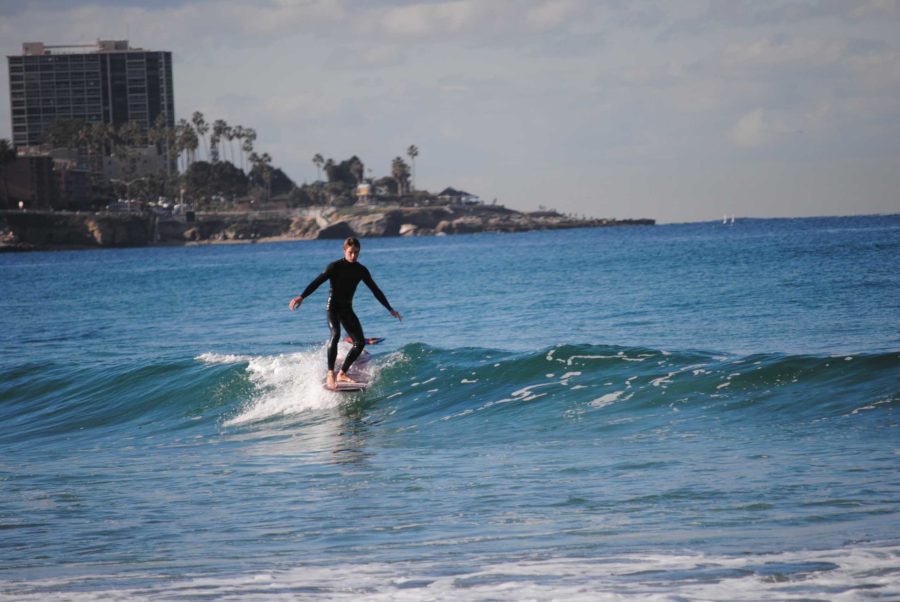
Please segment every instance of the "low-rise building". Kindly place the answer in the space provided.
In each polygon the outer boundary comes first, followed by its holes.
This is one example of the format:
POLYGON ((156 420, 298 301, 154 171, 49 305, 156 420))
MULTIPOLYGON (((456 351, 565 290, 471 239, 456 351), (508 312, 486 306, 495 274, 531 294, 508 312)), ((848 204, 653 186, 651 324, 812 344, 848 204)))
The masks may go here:
POLYGON ((18 155, 17 159, 4 167, 4 185, 6 189, 8 204, 7 209, 38 209, 47 210, 60 208, 58 186, 54 169, 54 159, 48 155, 26 155, 18 155))

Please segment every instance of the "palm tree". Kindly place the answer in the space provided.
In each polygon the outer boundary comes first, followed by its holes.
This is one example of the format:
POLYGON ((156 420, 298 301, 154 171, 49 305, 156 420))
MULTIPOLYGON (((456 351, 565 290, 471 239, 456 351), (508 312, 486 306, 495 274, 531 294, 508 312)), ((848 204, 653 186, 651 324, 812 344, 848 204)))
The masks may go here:
POLYGON ((354 155, 350 160, 348 169, 350 173, 356 181, 357 186, 363 182, 365 170, 364 165, 358 157, 354 155))
POLYGON ((225 130, 224 128, 223 136, 228 142, 227 148, 229 152, 226 154, 230 155, 230 162, 234 165, 233 141, 235 136, 234 133, 234 127, 226 125, 225 130))
MULTIPOLYGON (((243 152, 249 155, 253 155, 254 146, 254 142, 257 136, 256 131, 252 128, 244 128, 243 132, 243 136, 244 140, 241 148, 243 152)), ((251 156, 250 161, 251 165, 254 163, 251 156)))
POLYGON ((398 156, 392 162, 391 174, 397 184, 397 192, 398 196, 401 196, 408 191, 409 173, 409 167, 402 158, 398 156))
POLYGON ((118 129, 118 133, 121 144, 131 147, 143 146, 145 142, 145 134, 143 126, 139 122, 131 120, 125 123, 118 129))
POLYGON ((260 155, 254 152, 249 155, 249 160, 252 166, 252 171, 255 171, 263 180, 266 186, 266 198, 267 202, 271 200, 271 157, 267 152, 260 155))
POLYGON ((93 122, 85 125, 82 131, 82 138, 85 144, 87 150, 90 173, 94 174, 98 174, 102 172, 102 157, 108 154, 108 147, 113 135, 113 129, 111 125, 101 122, 93 122))
POLYGON ((117 137, 116 127, 110 123, 97 123, 94 127, 94 134, 101 146, 101 153, 108 156, 112 151, 113 146, 117 137))
POLYGON ((411 145, 407 150, 407 155, 410 157, 412 165, 412 189, 415 190, 415 159, 419 154, 419 150, 415 145, 411 145))
POLYGON ((210 163, 217 163, 219 160, 219 152, 218 150, 219 136, 214 132, 210 134, 209 141, 209 157, 210 163))
POLYGON ((174 147, 179 164, 178 165, 179 171, 185 171, 187 162, 186 155, 186 138, 185 131, 190 126, 186 120, 181 119, 175 124, 174 133, 174 147), (185 166, 184 170, 181 169, 181 158, 184 153, 185 155, 185 166))
POLYGON ((167 178, 171 176, 171 166, 170 153, 171 149, 174 144, 174 128, 169 128, 165 116, 161 113, 155 120, 153 125, 148 132, 148 141, 156 146, 157 152, 161 152, 165 159, 165 171, 167 178))
MULTIPOLYGON (((240 148, 241 143, 243 142, 244 134, 244 128, 240 125, 236 125, 231 128, 231 138, 229 138, 230 144, 232 140, 237 139, 239 143, 238 147, 241 152, 241 170, 243 171, 244 164, 243 161, 244 159, 243 152, 240 148)), ((232 163, 234 163, 234 149, 232 146, 231 150, 232 158, 232 163)))
POLYGON ((272 173, 271 164, 272 160, 270 155, 268 153, 264 153, 260 158, 260 163, 263 169, 263 178, 266 184, 267 194, 267 202, 271 202, 271 189, 272 173))
POLYGON ((140 154, 139 148, 146 145, 146 133, 142 124, 133 120, 125 123, 114 133, 114 151, 125 180, 133 179, 137 173, 140 154))
POLYGON ((195 163, 197 159, 198 150, 200 145, 200 139, 195 129, 189 127, 188 132, 188 143, 187 147, 191 165, 195 163))
POLYGON ((219 144, 224 135, 227 128, 227 124, 223 119, 218 119, 213 122, 212 129, 212 134, 210 138, 211 144, 212 162, 218 162, 220 157, 219 144))
POLYGON ((17 151, 14 145, 7 139, 0 139, 0 168, 3 172, 4 188, 4 205, 8 207, 9 203, 9 197, 8 174, 7 166, 16 160, 17 156, 17 151))
POLYGON ((209 147, 206 141, 206 134, 209 130, 209 126, 206 122, 203 115, 200 111, 195 111, 192 116, 192 123, 197 134, 203 138, 205 148, 206 146, 207 159, 209 159, 209 147))
POLYGON ((312 161, 315 165, 317 169, 317 180, 321 180, 321 170, 323 165, 325 161, 323 157, 320 153, 316 153, 313 158, 312 161))

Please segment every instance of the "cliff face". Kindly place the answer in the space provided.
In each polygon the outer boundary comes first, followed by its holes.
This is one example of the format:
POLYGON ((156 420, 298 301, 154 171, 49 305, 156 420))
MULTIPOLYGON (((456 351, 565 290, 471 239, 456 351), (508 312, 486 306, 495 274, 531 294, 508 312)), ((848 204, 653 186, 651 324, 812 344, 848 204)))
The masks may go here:
POLYGON ((624 225, 654 225, 654 220, 626 220, 582 219, 570 218, 554 212, 524 213, 500 207, 481 206, 465 207, 437 206, 439 207, 391 208, 362 210, 355 208, 336 210, 320 214, 303 229, 303 238, 341 238, 352 235, 363 237, 439 235, 485 232, 516 232, 536 230, 624 225))
POLYGON ((302 212, 289 211, 269 213, 199 214, 193 223, 173 218, 160 218, 153 214, 112 213, 80 214, 19 212, 0 213, 0 250, 14 250, 79 247, 142 246, 153 244, 185 244, 207 242, 308 239, 341 239, 349 236, 366 237, 438 235, 484 232, 515 232, 532 230, 625 225, 652 225, 654 220, 579 220, 551 212, 523 213, 500 207, 476 206, 431 206, 427 207, 377 207, 319 208, 302 212))
POLYGON ((19 249, 42 248, 116 246, 145 246, 153 240, 153 232, 156 222, 155 217, 137 214, 73 214, 34 212, 8 212, 0 216, 0 247, 19 249))

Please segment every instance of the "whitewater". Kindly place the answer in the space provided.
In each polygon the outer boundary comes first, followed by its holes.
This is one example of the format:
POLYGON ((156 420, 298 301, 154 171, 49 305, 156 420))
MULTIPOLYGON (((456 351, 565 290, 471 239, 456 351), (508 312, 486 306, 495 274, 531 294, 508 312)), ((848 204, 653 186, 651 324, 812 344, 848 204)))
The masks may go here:
POLYGON ((398 324, 362 286, 354 303, 369 336, 386 337, 368 348, 369 389, 341 395, 322 389, 325 361, 324 289, 291 313, 286 304, 329 262, 341 255, 340 241, 0 255, 0 600, 624 600, 900 600, 900 270, 900 215, 697 224, 364 241, 360 258, 405 320, 398 324))

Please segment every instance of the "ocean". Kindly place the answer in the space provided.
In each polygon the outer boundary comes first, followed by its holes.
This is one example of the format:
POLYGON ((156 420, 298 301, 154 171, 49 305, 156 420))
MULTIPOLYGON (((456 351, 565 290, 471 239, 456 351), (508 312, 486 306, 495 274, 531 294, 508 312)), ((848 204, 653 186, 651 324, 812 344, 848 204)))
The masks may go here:
POLYGON ((370 387, 361 394, 324 392, 327 284, 291 313, 287 302, 343 251, 339 241, 0 254, 0 600, 76 600, 899 600, 900 592, 900 215, 720 222, 521 233, 362 240, 361 259, 404 320, 396 322, 361 284, 354 303, 368 336, 386 339, 368 347, 370 387))

